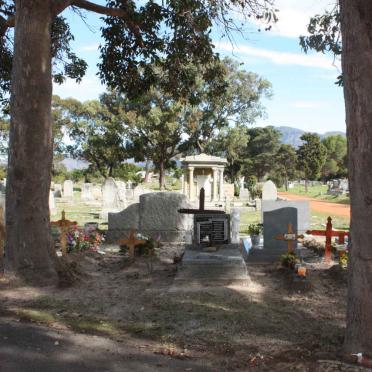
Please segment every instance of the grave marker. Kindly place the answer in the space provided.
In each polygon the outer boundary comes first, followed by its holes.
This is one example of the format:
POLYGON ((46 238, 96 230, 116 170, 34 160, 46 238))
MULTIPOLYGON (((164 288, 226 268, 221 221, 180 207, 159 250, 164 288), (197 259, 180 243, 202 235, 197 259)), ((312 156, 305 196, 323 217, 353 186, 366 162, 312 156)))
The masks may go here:
POLYGON ((134 228, 133 230, 132 228, 130 234, 128 238, 119 240, 117 243, 120 245, 124 245, 128 247, 129 258, 134 259, 134 250, 136 246, 141 245, 146 243, 146 241, 144 240, 140 240, 136 239, 135 232, 134 228))
POLYGON ((319 236, 324 236, 326 237, 325 248, 325 260, 328 264, 331 260, 331 251, 332 237, 338 237, 339 239, 339 244, 344 244, 345 240, 345 236, 349 236, 349 232, 343 231, 334 231, 332 228, 332 218, 329 216, 327 219, 326 231, 318 230, 309 230, 305 232, 308 234, 319 236))
POLYGON ((288 253, 294 253, 293 242, 298 240, 299 239, 303 239, 304 237, 303 235, 299 235, 293 231, 293 227, 291 223, 289 223, 287 233, 279 235, 277 235, 275 239, 278 240, 282 240, 287 242, 287 245, 288 253))
POLYGON ((52 221, 51 224, 52 226, 56 226, 60 228, 60 243, 61 247, 62 255, 66 255, 67 253, 67 236, 68 230, 71 226, 76 225, 77 225, 77 222, 68 220, 65 217, 65 211, 62 211, 62 216, 61 220, 56 221, 52 221))

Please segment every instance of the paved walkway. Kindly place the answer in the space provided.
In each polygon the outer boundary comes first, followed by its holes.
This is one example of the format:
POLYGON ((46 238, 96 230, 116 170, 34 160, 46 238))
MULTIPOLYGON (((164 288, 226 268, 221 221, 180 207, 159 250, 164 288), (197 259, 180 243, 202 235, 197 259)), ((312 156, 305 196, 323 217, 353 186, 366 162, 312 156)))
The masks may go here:
POLYGON ((329 202, 324 201, 304 196, 291 194, 292 193, 279 192, 278 195, 283 198, 290 200, 308 200, 310 203, 310 207, 313 211, 318 212, 327 213, 331 216, 346 217, 350 217, 350 206, 345 204, 341 204, 329 202))

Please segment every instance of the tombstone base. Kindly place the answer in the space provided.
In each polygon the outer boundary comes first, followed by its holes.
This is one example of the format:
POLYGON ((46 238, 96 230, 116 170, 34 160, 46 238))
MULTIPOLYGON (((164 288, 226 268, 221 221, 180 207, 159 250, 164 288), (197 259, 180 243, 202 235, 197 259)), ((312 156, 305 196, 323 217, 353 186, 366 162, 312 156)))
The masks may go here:
POLYGON ((245 262, 239 249, 239 244, 227 244, 222 246, 215 252, 207 252, 197 249, 193 246, 187 246, 175 280, 175 284, 182 284, 184 283, 188 285, 193 284, 205 286, 211 286, 232 285, 230 284, 248 285, 250 280, 245 262))

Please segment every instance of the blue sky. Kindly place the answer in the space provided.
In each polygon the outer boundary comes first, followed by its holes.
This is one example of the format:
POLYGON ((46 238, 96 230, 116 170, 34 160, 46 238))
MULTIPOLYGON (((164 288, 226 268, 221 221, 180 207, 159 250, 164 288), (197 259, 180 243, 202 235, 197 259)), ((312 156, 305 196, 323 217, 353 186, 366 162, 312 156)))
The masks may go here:
MULTIPOLYGON (((336 78, 340 73, 340 61, 334 61, 332 55, 314 54, 306 55, 302 52, 298 42, 298 36, 306 33, 306 26, 311 15, 320 14, 325 8, 330 9, 333 3, 329 0, 276 0, 276 5, 279 10, 279 21, 270 32, 256 32, 259 26, 255 24, 246 25, 244 35, 235 35, 233 46, 227 39, 222 39, 218 30, 214 30, 213 37, 217 51, 222 55, 234 58, 241 62, 246 70, 252 71, 266 78, 272 83, 273 97, 269 100, 263 100, 267 113, 267 118, 257 121, 257 125, 270 125, 279 126, 284 125, 321 133, 328 131, 345 131, 345 121, 343 95, 342 89, 334 84, 336 78)), ((99 83, 96 64, 99 58, 98 47, 101 41, 99 28, 101 24, 100 16, 90 13, 85 13, 87 26, 77 15, 70 11, 66 11, 64 15, 69 19, 72 30, 75 36, 74 49, 80 57, 84 58, 90 65, 86 76, 79 85, 70 80, 61 86, 54 86, 54 93, 64 97, 74 97, 80 100, 96 99, 106 88, 99 83)), ((104 0, 95 2, 103 4, 104 0)))

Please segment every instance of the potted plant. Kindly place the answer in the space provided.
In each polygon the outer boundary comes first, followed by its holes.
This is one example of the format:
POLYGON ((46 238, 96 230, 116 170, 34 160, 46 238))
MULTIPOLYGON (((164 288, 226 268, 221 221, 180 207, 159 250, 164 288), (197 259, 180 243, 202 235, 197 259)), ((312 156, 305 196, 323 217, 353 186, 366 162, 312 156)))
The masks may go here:
POLYGON ((260 242, 260 238, 263 228, 262 229, 262 224, 250 224, 248 227, 248 232, 251 238, 252 246, 254 247, 258 246, 260 242))

